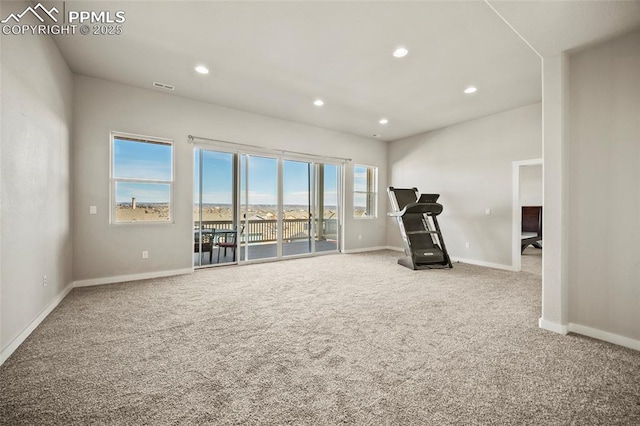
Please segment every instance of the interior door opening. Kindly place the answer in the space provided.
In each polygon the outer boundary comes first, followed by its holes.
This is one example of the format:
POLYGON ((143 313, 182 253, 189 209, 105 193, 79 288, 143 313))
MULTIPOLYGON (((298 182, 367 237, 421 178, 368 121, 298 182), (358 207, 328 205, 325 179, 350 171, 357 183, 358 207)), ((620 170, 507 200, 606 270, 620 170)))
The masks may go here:
POLYGON ((532 159, 534 160, 513 161, 512 166, 513 201, 512 230, 512 267, 514 271, 526 270, 541 275, 542 267, 542 250, 543 244, 542 225, 543 198, 542 194, 543 188, 542 176, 543 172, 543 159, 532 159), (535 213, 537 219, 533 220, 533 225, 530 216, 535 213), (523 266, 523 256, 526 260, 523 266))

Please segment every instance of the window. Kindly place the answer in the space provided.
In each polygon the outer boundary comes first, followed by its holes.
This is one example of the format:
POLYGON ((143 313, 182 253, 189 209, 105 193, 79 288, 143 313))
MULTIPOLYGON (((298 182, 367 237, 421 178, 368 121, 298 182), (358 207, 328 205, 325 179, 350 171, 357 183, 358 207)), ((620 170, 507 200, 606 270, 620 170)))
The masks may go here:
POLYGON ((377 168, 360 165, 354 165, 354 217, 359 218, 376 217, 377 213, 377 168))
POLYGON ((112 223, 153 222, 171 222, 172 217, 173 167, 173 146, 171 141, 160 139, 155 139, 112 133, 112 167, 111 174, 112 208, 111 219, 112 223))

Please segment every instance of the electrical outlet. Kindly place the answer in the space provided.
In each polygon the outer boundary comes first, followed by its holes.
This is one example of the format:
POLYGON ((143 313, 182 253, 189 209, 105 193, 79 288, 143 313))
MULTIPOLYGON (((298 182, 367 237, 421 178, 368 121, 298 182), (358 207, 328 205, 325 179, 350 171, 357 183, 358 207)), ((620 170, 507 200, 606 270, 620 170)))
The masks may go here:
POLYGON ((90 206, 89 213, 89 214, 94 215, 98 214, 97 213, 97 206, 90 206))
POLYGON ((43 287, 46 287, 48 283, 48 280, 46 275, 44 275, 43 278, 43 287))
POLYGON ((491 210, 490 208, 486 208, 485 210, 485 214, 487 215, 491 215, 491 210))
POLYGON ((148 251, 142 251, 142 257, 143 259, 147 259, 149 256, 149 255, 148 251))
POLYGON ((466 242, 465 245, 465 246, 467 249, 470 248, 470 242, 466 242))
POLYGON ((362 235, 360 233, 358 236, 359 241, 360 240, 362 239, 362 235))

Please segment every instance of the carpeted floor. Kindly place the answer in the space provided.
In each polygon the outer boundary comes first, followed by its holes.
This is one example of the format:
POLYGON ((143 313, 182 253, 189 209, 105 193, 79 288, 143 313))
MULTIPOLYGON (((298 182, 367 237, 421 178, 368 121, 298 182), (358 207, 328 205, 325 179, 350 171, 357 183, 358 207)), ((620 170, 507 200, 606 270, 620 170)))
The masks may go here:
POLYGON ((521 258, 521 271, 526 272, 542 277, 542 250, 529 246, 523 251, 521 258))
POLYGON ((563 336, 538 329, 541 287, 539 273, 515 273, 459 264, 452 270, 411 271, 396 264, 398 253, 386 251, 362 254, 321 256, 315 258, 200 271, 192 275, 74 290, 0 369, 0 423, 9 425, 82 424, 214 424, 415 425, 480 424, 583 425, 640 425, 640 352, 578 336, 563 336))

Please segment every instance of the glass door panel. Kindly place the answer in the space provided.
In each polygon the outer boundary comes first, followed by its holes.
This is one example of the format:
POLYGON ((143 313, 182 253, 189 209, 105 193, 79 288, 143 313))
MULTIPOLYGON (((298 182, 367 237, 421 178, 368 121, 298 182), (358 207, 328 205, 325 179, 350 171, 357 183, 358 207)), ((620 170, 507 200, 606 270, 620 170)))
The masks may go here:
POLYGON ((329 164, 319 164, 317 167, 317 187, 316 192, 317 202, 315 249, 316 252, 337 251, 339 230, 338 224, 339 212, 339 178, 340 166, 329 164))
POLYGON ((240 211, 241 225, 241 259, 246 261, 261 259, 275 258, 279 257, 278 250, 279 233, 278 202, 278 160, 273 158, 249 155, 241 155, 241 207, 240 211))
POLYGON ((236 263, 235 224, 234 181, 235 155, 230 153, 195 149, 195 159, 194 230, 194 263, 195 267, 210 265, 232 263, 236 263))
POLYGON ((198 267, 202 265, 203 245, 207 245, 202 241, 200 229, 201 215, 202 210, 201 206, 202 202, 201 191, 201 150, 197 149, 194 152, 194 193, 193 216, 193 266, 198 267))
POLYGON ((195 267, 296 256, 310 255, 321 252, 335 252, 339 250, 339 218, 341 214, 340 193, 342 166, 331 164, 318 164, 310 162, 242 153, 232 153, 195 149, 195 172, 193 247, 193 261, 195 267))
POLYGON ((307 162, 283 160, 283 196, 282 239, 283 256, 290 256, 313 253, 312 240, 313 233, 312 218, 312 164, 307 162))

